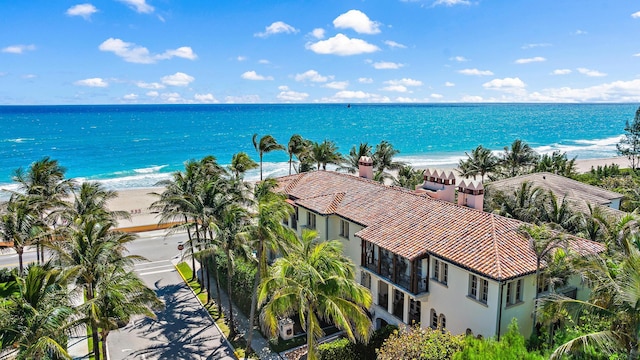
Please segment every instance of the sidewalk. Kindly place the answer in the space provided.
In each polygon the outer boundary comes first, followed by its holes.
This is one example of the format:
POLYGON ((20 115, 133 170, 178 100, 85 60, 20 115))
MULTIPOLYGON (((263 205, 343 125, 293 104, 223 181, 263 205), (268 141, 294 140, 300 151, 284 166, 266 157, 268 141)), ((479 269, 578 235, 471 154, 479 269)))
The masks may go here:
MULTIPOLYGON (((262 334, 257 329, 253 329, 252 347, 258 355, 260 359, 267 360, 283 360, 285 358, 274 352, 270 349, 268 340, 264 338, 262 334)), ((235 307, 233 308, 234 319, 238 326, 238 331, 243 334, 245 339, 248 337, 249 321, 247 317, 235 307)), ((222 309, 225 314, 228 314, 228 298, 226 293, 221 286, 221 291, 220 295, 223 302, 222 309)), ((215 292, 215 279, 211 273, 210 275, 210 280, 212 289, 209 290, 213 299, 217 299, 217 295, 215 292)), ((198 278, 202 279, 202 274, 200 270, 200 265, 197 260, 195 263, 196 270, 196 274, 198 274, 198 278)), ((191 260, 185 262, 191 265, 191 260)))

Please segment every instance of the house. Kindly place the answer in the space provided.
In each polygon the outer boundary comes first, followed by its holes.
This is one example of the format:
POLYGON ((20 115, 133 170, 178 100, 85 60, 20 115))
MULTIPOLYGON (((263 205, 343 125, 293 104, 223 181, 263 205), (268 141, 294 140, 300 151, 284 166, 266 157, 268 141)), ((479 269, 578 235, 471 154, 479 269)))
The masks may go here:
POLYGON ((541 172, 539 173, 533 173, 492 182, 486 185, 491 190, 498 190, 509 193, 517 190, 523 182, 529 182, 535 187, 540 187, 546 192, 551 191, 561 202, 563 198, 570 203, 574 210, 588 214, 589 212, 588 204, 599 207, 603 210, 605 214, 614 218, 620 218, 627 213, 619 210, 623 194, 618 193, 584 183, 548 172, 541 172))
MULTIPOLYGON (((455 334, 468 333, 492 336, 504 333, 512 318, 517 318, 524 336, 528 336, 533 328, 532 315, 534 309, 536 258, 528 240, 518 231, 523 222, 481 211, 482 186, 467 180, 458 185, 458 204, 454 204, 448 193, 455 193, 455 179, 445 172, 433 172, 425 175, 425 183, 416 191, 386 186, 363 177, 373 174, 365 157, 360 163, 360 177, 328 171, 309 172, 278 178, 279 191, 287 195, 289 203, 295 208, 295 214, 285 222, 299 233, 306 228, 317 230, 320 239, 341 239, 344 251, 356 264, 358 279, 372 291, 374 304, 371 313, 377 327, 387 324, 406 324, 419 323, 424 327, 443 327, 455 334)), ((581 254, 604 251, 601 244, 572 237, 570 248, 581 254)), ((589 293, 575 280, 561 292, 583 299, 589 293)))

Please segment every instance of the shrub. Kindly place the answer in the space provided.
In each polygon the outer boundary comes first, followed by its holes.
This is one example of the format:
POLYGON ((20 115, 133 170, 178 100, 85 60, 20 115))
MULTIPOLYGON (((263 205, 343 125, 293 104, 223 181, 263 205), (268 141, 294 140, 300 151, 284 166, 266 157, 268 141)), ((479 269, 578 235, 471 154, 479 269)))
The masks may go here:
POLYGON ((486 359, 505 360, 541 360, 544 358, 536 353, 527 351, 524 339, 518 329, 517 321, 514 319, 509 326, 508 331, 499 341, 492 339, 479 339, 469 336, 465 339, 464 349, 453 357, 456 360, 482 360, 486 359))
POLYGON ((341 339, 327 343, 322 344, 318 346, 318 355, 321 360, 357 360, 356 354, 354 350, 354 344, 346 338, 341 338, 341 339))
POLYGON ((408 330, 396 331, 388 338, 377 352, 377 359, 382 360, 409 359, 426 360, 444 360, 451 359, 455 353, 461 349, 464 343, 462 336, 455 336, 445 330, 434 330, 430 328, 423 329, 418 326, 413 326, 408 330))

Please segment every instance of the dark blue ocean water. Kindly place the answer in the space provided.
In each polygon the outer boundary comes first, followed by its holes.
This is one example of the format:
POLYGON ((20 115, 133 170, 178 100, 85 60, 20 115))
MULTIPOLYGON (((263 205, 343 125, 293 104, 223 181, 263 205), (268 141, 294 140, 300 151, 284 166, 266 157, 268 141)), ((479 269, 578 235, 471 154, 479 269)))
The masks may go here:
MULTIPOLYGON (((257 160, 251 141, 252 134, 271 134, 281 143, 286 143, 295 132, 314 141, 329 139, 337 143, 341 152, 347 153, 352 146, 362 142, 374 144, 386 139, 402 152, 399 158, 418 166, 451 166, 468 151, 480 144, 498 151, 519 137, 541 152, 549 152, 558 149, 583 159, 615 156, 615 146, 627 120, 632 120, 637 104, 463 104, 407 105, 321 105, 119 105, 97 106, 0 106, 0 184, 10 183, 13 171, 45 156, 56 159, 68 169, 67 176, 103 181, 111 188, 147 187, 176 170, 182 169, 184 161, 214 154, 222 164, 228 163, 235 152, 246 151, 257 160)), ((265 154, 265 174, 277 176, 288 173, 286 153, 265 154)), ((255 172, 247 175, 249 179, 257 177, 255 172)))

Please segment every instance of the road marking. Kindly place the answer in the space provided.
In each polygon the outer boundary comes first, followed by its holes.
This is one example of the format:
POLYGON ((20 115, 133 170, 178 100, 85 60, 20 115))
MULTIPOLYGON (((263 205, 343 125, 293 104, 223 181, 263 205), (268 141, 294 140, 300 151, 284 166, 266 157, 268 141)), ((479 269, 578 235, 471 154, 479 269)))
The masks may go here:
POLYGON ((143 262, 134 264, 135 267, 140 266, 141 266, 158 263, 169 263, 172 261, 170 260, 161 260, 159 261, 147 262, 143 262))
POLYGON ((145 268, 141 269, 136 269, 136 271, 144 271, 154 269, 160 268, 173 267, 171 268, 175 267, 171 264, 167 264, 169 265, 163 265, 152 267, 145 268))
POLYGON ((160 273, 170 272, 174 272, 176 271, 174 267, 173 269, 169 269, 156 271, 151 272, 139 273, 140 276, 155 274, 160 273))

